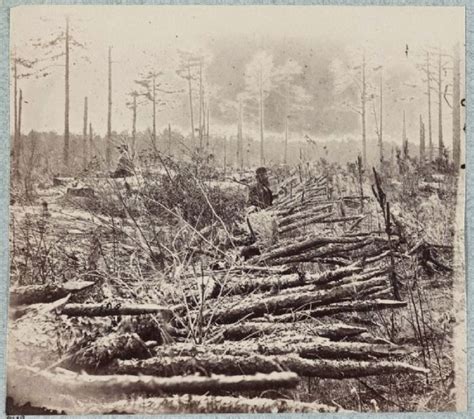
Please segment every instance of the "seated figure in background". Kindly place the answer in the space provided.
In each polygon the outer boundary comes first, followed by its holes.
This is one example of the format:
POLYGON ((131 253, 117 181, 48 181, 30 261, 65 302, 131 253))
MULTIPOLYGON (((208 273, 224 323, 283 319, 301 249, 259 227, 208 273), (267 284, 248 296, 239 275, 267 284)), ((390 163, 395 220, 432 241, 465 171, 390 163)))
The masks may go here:
POLYGON ((131 158, 128 152, 128 145, 122 145, 118 147, 120 155, 116 170, 112 173, 111 178, 123 178, 131 176, 134 174, 134 166, 131 158))
POLYGON ((255 206, 260 209, 264 209, 270 207, 273 202, 273 194, 269 186, 269 182, 267 173, 267 169, 265 167, 261 167, 256 170, 256 184, 251 186, 249 192, 248 201, 249 205, 255 206))

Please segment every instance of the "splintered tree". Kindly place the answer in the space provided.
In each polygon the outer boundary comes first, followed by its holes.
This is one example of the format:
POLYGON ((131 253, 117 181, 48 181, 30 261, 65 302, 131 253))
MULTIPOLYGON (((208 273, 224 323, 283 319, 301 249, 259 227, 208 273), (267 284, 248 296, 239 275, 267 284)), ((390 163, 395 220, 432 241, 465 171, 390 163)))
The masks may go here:
POLYGON ((245 84, 249 99, 253 102, 257 102, 259 119, 260 145, 260 164, 265 165, 264 141, 265 109, 265 101, 268 97, 273 83, 274 70, 273 57, 268 53, 264 51, 261 51, 256 53, 248 64, 245 69, 245 84))

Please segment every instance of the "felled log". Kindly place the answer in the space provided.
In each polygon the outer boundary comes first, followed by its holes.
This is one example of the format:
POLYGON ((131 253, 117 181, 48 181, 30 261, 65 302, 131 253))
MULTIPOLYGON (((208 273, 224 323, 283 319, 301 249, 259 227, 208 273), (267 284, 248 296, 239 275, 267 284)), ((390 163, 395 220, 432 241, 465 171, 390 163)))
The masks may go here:
MULTIPOLYGON (((261 391, 279 388, 295 388, 299 382, 297 374, 290 372, 274 372, 266 374, 223 376, 216 375, 212 376, 183 376, 159 377, 148 375, 98 375, 76 374, 71 372, 65 373, 54 373, 30 367, 19 366, 15 369, 17 377, 20 373, 29 385, 30 392, 35 390, 40 391, 44 387, 48 388, 48 397, 52 397, 56 394, 70 394, 77 398, 105 395, 110 399, 129 394, 148 394, 152 395, 171 394, 193 394, 220 393, 230 391, 261 391)), ((9 393, 13 398, 15 389, 9 389, 9 393)))
POLYGON ((81 411, 76 413, 89 414, 105 414, 109 413, 120 414, 129 414, 148 415, 180 413, 201 414, 238 413, 323 413, 348 412, 345 410, 335 407, 317 403, 309 403, 285 399, 252 398, 221 396, 194 396, 174 396, 167 398, 136 398, 132 404, 129 400, 126 400, 98 405, 88 406, 85 411, 81 411))
MULTIPOLYGON (((224 338, 227 340, 240 340, 252 337, 258 337, 266 335, 275 335, 283 330, 294 330, 294 325, 269 321, 265 322, 256 322, 246 322, 225 327, 224 332, 224 338)), ((334 323, 336 324, 318 325, 305 324, 313 333, 319 336, 332 339, 337 340, 356 335, 367 331, 367 329, 349 325, 342 323, 334 323)), ((281 316, 270 317, 273 320, 281 316)), ((302 317, 298 320, 305 320, 309 317, 304 318, 302 317)), ((297 316, 304 313, 293 313, 297 316)), ((292 314, 282 315, 289 316, 292 314)))
POLYGON ((214 290, 212 291, 211 296, 215 298, 221 295, 225 296, 234 295, 248 294, 255 291, 263 292, 275 289, 294 287, 305 284, 304 275, 297 273, 293 274, 280 276, 272 276, 263 278, 261 277, 248 277, 236 280, 226 280, 222 283, 218 281, 215 282, 214 290))
POLYGON ((165 358, 161 357, 152 358, 145 360, 117 360, 110 366, 110 370, 120 374, 149 374, 161 376, 170 376, 178 374, 189 374, 198 372, 208 374, 216 373, 229 375, 238 374, 268 373, 284 370, 291 371, 301 376, 338 379, 363 377, 377 375, 383 375, 397 373, 425 373, 429 371, 406 363, 391 361, 363 361, 347 360, 341 361, 321 359, 316 360, 303 358, 297 355, 285 354, 279 355, 265 356, 261 355, 235 356, 224 355, 220 356, 176 357, 165 358))
POLYGON ((354 273, 362 271, 362 267, 356 265, 326 271, 319 274, 314 274, 306 276, 301 273, 297 273, 289 275, 264 277, 247 277, 236 280, 226 280, 222 283, 216 280, 215 288, 211 294, 214 298, 218 296, 248 294, 255 291, 261 292, 299 287, 306 285, 311 285, 326 284, 332 281, 336 281, 354 273))
POLYGON ((233 361, 229 357, 235 357, 236 367, 234 374, 241 374, 243 368, 239 363, 240 357, 245 357, 251 359, 252 355, 258 354, 263 355, 274 355, 297 354, 305 358, 348 359, 355 359, 368 360, 376 358, 386 358, 404 356, 410 353, 409 349, 392 344, 379 345, 357 342, 335 342, 316 336, 303 337, 290 335, 275 342, 270 342, 250 340, 245 342, 245 346, 236 342, 226 342, 222 344, 210 345, 177 344, 168 346, 159 346, 155 348, 155 357, 143 362, 143 365, 154 364, 160 360, 164 361, 159 365, 167 367, 163 368, 159 375, 162 375, 173 369, 172 360, 177 357, 184 363, 188 362, 187 357, 191 357, 197 362, 202 361, 200 367, 207 371, 209 367, 214 374, 229 374, 230 367, 226 366, 224 370, 218 369, 219 362, 233 361))
POLYGON ((321 307, 317 307, 311 310, 292 313, 272 317, 273 321, 284 322, 293 322, 303 320, 309 318, 316 318, 326 316, 330 316, 336 314, 350 312, 365 312, 399 308, 407 306, 407 302, 386 299, 372 299, 374 300, 362 301, 358 300, 352 301, 347 301, 329 304, 321 307))
POLYGON ((349 244, 332 243, 317 247, 317 248, 303 252, 299 254, 279 258, 268 261, 269 264, 276 265, 285 264, 285 265, 304 262, 312 262, 322 258, 332 257, 341 255, 345 256, 349 252, 359 249, 372 244, 371 238, 356 242, 353 242, 349 244))
POLYGON ((117 302, 98 303, 78 304, 67 304, 62 308, 61 313, 62 314, 73 317, 93 317, 110 316, 133 315, 137 315, 158 313, 162 313, 167 316, 172 316, 172 309, 161 305, 153 304, 131 304, 117 301, 117 302))
POLYGON ((321 286, 319 287, 328 288, 357 282, 361 282, 377 277, 381 277, 387 274, 391 270, 387 267, 380 268, 376 267, 375 268, 371 268, 357 274, 340 278, 339 280, 330 282, 323 283, 317 284, 321 286))
POLYGON ((283 234, 293 230, 297 229, 313 224, 328 222, 329 218, 336 214, 332 213, 321 215, 320 214, 312 217, 304 218, 304 219, 287 225, 279 228, 278 231, 279 234, 283 234))
POLYGON ((213 314, 213 318, 216 322, 223 323, 232 323, 244 318, 251 318, 260 317, 266 314, 281 314, 293 309, 303 310, 304 309, 340 301, 347 298, 355 298, 362 290, 381 285, 386 283, 385 279, 372 279, 367 281, 348 284, 326 290, 314 291, 277 296, 270 296, 256 300, 242 301, 239 305, 232 307, 226 307, 223 303, 212 312, 214 313, 209 312, 205 315, 213 314))
MULTIPOLYGON (((344 280, 337 281, 337 283, 331 283, 320 285, 316 285, 310 284, 301 286, 297 288, 291 288, 283 289, 279 291, 279 295, 291 295, 297 293, 304 293, 313 291, 328 290, 326 289, 336 288, 342 285, 353 284, 357 282, 364 282, 361 280, 358 281, 354 280, 349 280, 349 278, 345 278, 344 280)), ((380 276, 373 276, 369 277, 375 279, 381 279, 385 281, 376 286, 370 286, 365 289, 360 291, 358 295, 360 299, 367 296, 372 293, 383 290, 387 288, 388 282, 387 278, 380 276)), ((353 277, 357 278, 358 274, 353 277)))
POLYGON ((44 303, 49 303, 65 297, 69 294, 81 291, 93 286, 96 282, 88 281, 70 281, 63 284, 30 285, 24 286, 12 287, 10 290, 10 304, 13 305, 31 304, 44 303))
POLYGON ((320 274, 307 275, 306 282, 316 285, 321 285, 336 281, 353 274, 361 272, 364 269, 360 266, 356 265, 349 266, 345 266, 331 270, 327 270, 320 274))
POLYGON ((311 208, 305 211, 301 211, 287 216, 280 219, 278 223, 280 227, 282 227, 293 223, 293 222, 302 220, 302 219, 314 216, 318 213, 332 208, 333 204, 323 204, 318 206, 311 208))
POLYGON ((212 270, 212 274, 217 274, 221 273, 225 274, 234 273, 250 273, 258 275, 265 275, 269 274, 282 275, 293 273, 295 272, 294 267, 290 266, 278 266, 278 267, 251 265, 243 265, 239 266, 233 266, 227 269, 220 269, 212 270))
POLYGON ((285 246, 276 248, 251 260, 257 263, 279 258, 288 257, 299 254, 307 250, 331 244, 338 244, 359 243, 367 240, 367 238, 353 237, 313 237, 291 244, 285 245, 285 246))
POLYGON ((70 358, 68 356, 68 366, 77 369, 83 369, 91 371, 108 364, 114 359, 118 358, 122 359, 143 358, 151 356, 151 353, 141 338, 137 334, 127 333, 111 333, 106 336, 101 337, 90 343, 84 348, 78 350, 72 349, 70 358))
POLYGON ((356 378, 371 376, 392 374, 405 373, 427 374, 429 370, 401 362, 383 361, 374 362, 368 361, 311 360, 292 355, 270 357, 275 361, 280 363, 283 367, 302 376, 339 379, 356 378))

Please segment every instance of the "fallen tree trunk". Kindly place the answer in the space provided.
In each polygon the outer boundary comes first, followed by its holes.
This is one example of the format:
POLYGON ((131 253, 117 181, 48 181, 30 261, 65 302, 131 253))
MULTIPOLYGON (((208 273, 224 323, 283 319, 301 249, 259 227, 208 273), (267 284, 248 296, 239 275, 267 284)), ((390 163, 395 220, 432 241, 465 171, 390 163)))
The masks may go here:
POLYGON ((294 313, 285 314, 278 316, 273 316, 272 319, 278 322, 293 322, 311 318, 315 318, 349 312, 365 312, 399 308, 407 306, 407 302, 402 301, 378 299, 366 301, 348 301, 330 304, 325 306, 317 307, 311 310, 294 313))
POLYGON ((348 411, 335 407, 317 403, 308 403, 285 399, 252 398, 221 396, 175 396, 167 398, 137 398, 131 404, 129 400, 126 400, 87 407, 85 411, 78 411, 75 413, 90 414, 105 414, 109 413, 120 414, 133 414, 146 415, 169 414, 175 413, 184 414, 188 413, 193 414, 246 413, 318 413, 325 413, 348 412, 348 411))
POLYGON ((65 297, 69 294, 81 291, 95 285, 95 282, 89 281, 72 281, 62 284, 32 285, 14 287, 10 289, 10 305, 25 305, 43 303, 49 303, 65 297))
POLYGON ((283 257, 273 259, 267 262, 273 265, 290 264, 315 261, 321 258, 325 258, 343 255, 346 256, 348 252, 359 249, 360 249, 373 243, 369 238, 348 244, 341 244, 337 242, 332 243, 317 247, 318 248, 302 252, 299 254, 283 257))
POLYGON ((91 303, 87 304, 67 304, 62 308, 61 313, 62 314, 73 317, 90 317, 111 316, 134 315, 141 315, 146 314, 161 313, 167 316, 172 316, 173 312, 169 307, 153 304, 130 304, 122 302, 108 302, 104 304, 91 303))
POLYGON ((218 296, 237 295, 248 294, 255 291, 262 292, 273 290, 277 290, 300 287, 307 285, 326 284, 332 281, 338 280, 354 273, 362 271, 362 267, 356 265, 327 271, 320 274, 315 274, 305 277, 305 274, 298 273, 281 276, 271 276, 266 278, 252 277, 243 278, 238 280, 227 280, 222 283, 216 281, 214 288, 211 294, 214 298, 218 296))
POLYGON ((94 341, 84 348, 72 352, 68 358, 66 363, 71 367, 92 371, 111 362, 114 359, 119 358, 123 359, 144 358, 151 356, 151 353, 144 343, 137 334, 128 334, 112 333, 108 335, 101 337, 94 341))
POLYGON ((252 340, 246 341, 245 345, 235 342, 227 342, 220 344, 208 345, 178 344, 167 346, 156 346, 155 351, 155 357, 143 362, 145 364, 150 363, 155 364, 159 358, 167 366, 159 376, 170 369, 171 359, 178 357, 185 365, 188 361, 184 358, 189 357, 197 361, 202 360, 202 366, 207 372, 207 368, 211 368, 213 373, 220 374, 229 374, 230 366, 217 367, 219 362, 226 363, 235 361, 236 368, 234 373, 238 374, 243 372, 248 373, 239 363, 241 357, 251 358, 254 354, 269 355, 297 354, 305 358, 350 359, 370 360, 376 358, 385 358, 405 356, 411 352, 409 349, 392 344, 379 345, 357 342, 333 342, 321 337, 307 337, 293 336, 285 336, 278 342, 263 342, 252 340), (226 357, 236 358, 231 359, 226 357))
POLYGON ((232 307, 225 307, 225 300, 222 301, 219 307, 212 312, 207 311, 206 316, 212 315, 215 322, 222 323, 233 323, 244 318, 251 318, 260 317, 266 314, 281 314, 286 312, 291 309, 303 310, 304 309, 340 301, 344 299, 356 297, 362 290, 387 283, 385 279, 372 279, 367 281, 348 284, 326 290, 315 291, 277 296, 261 298, 256 301, 242 301, 239 305, 232 307))
POLYGON ((284 370, 291 371, 301 376, 338 379, 349 378, 356 378, 377 375, 383 375, 397 373, 427 373, 428 370, 400 362, 384 361, 362 361, 346 360, 342 361, 318 359, 314 360, 303 358, 297 355, 286 354, 282 355, 265 356, 261 355, 239 356, 220 355, 222 356, 172 357, 167 358, 159 357, 143 360, 130 360, 124 361, 118 360, 111 364, 109 369, 116 374, 140 374, 164 376, 169 376, 180 374, 204 373, 209 374, 213 373, 230 375, 237 374, 269 373, 284 370))
POLYGON ((310 249, 314 249, 316 247, 333 244, 343 244, 358 243, 367 241, 367 237, 311 237, 313 238, 306 239, 293 244, 290 244, 280 247, 251 259, 250 263, 259 263, 273 259, 288 257, 299 254, 310 249))
MULTIPOLYGON (((287 323, 280 323, 268 321, 264 322, 247 322, 233 325, 226 327, 223 333, 226 340, 240 340, 252 337, 257 337, 267 335, 274 335, 284 330, 294 330, 295 326, 287 323)), ((311 332, 319 336, 336 340, 343 339, 347 337, 356 335, 367 331, 368 329, 349 325, 342 323, 335 323, 337 324, 320 325, 304 324, 311 332)), ((270 319, 277 319, 278 315, 270 319)), ((308 319, 307 317, 299 319, 302 320, 308 319)), ((297 316, 301 313, 295 313, 297 316)))
POLYGON ((222 283, 216 281, 214 289, 211 294, 213 297, 233 295, 248 294, 255 291, 263 292, 274 289, 278 289, 294 287, 305 284, 304 276, 301 274, 290 274, 292 275, 276 276, 272 276, 265 278, 253 277, 249 277, 237 280, 229 280, 222 283))
MULTIPOLYGON (((99 395, 107 395, 112 398, 126 394, 193 394, 220 393, 230 391, 261 391, 279 388, 295 388, 299 382, 297 374, 290 372, 273 372, 266 374, 223 376, 183 376, 157 377, 150 375, 98 375, 76 374, 71 372, 55 374, 30 367, 17 367, 17 377, 20 373, 28 380, 30 393, 34 388, 41 389, 47 386, 49 397, 53 397, 57 394, 62 395, 66 393, 72 395, 76 398, 87 397, 95 397, 99 395)), ((11 394, 14 399, 14 391, 20 389, 11 389, 11 394)))
POLYGON ((346 277, 340 279, 336 281, 319 284, 322 289, 330 288, 357 282, 361 282, 377 277, 381 277, 391 271, 389 267, 380 268, 374 267, 376 268, 371 268, 364 272, 346 277))
POLYGON ((285 217, 280 218, 278 223, 280 228, 281 227, 291 224, 296 221, 300 221, 303 219, 315 216, 316 214, 321 212, 332 208, 333 204, 323 204, 318 206, 311 208, 305 211, 300 211, 292 214, 285 217))
POLYGON ((297 229, 313 224, 328 222, 329 217, 335 215, 334 211, 333 213, 330 213, 322 215, 317 215, 310 217, 304 219, 287 225, 282 227, 279 227, 278 232, 279 234, 283 234, 293 230, 297 229))

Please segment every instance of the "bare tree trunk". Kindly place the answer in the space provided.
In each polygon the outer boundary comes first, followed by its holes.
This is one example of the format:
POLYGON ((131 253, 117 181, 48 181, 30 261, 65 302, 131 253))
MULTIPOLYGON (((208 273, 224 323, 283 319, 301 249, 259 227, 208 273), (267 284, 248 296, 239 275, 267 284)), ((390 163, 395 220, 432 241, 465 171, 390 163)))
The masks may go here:
POLYGON ((380 82, 380 118, 379 139, 379 151, 380 165, 382 168, 383 162, 383 77, 381 73, 380 82))
POLYGON ((420 147, 419 152, 420 164, 423 164, 425 160, 425 127, 423 122, 422 115, 420 115, 420 147))
POLYGON ((19 164, 20 160, 19 151, 18 126, 18 84, 17 63, 17 59, 15 51, 14 62, 14 70, 13 68, 14 76, 14 125, 13 146, 13 150, 15 177, 19 177, 19 164))
POLYGON ((153 85, 152 90, 152 114, 153 112, 152 119, 152 140, 153 148, 155 152, 157 151, 157 147, 156 140, 157 139, 156 134, 156 79, 154 76, 152 81, 153 85))
POLYGON ((285 106, 285 135, 284 156, 284 164, 288 164, 288 141, 289 119, 289 82, 287 79, 286 85, 285 106))
POLYGON ((406 132, 406 126, 405 109, 403 112, 403 120, 402 139, 402 155, 405 160, 408 156, 408 144, 406 132))
POLYGON ((21 174, 20 168, 21 164, 21 156, 23 147, 21 135, 22 115, 22 106, 23 102, 22 93, 22 89, 19 89, 18 110, 17 132, 18 140, 18 172, 21 174))
POLYGON ((168 128, 168 155, 171 155, 171 141, 172 143, 171 134, 171 126, 169 123, 168 128))
POLYGON ((366 138, 366 71, 365 52, 363 56, 362 71, 362 85, 361 102, 361 106, 362 112, 361 110, 362 128, 362 161, 364 169, 367 164, 366 138))
POLYGON ((188 61, 187 71, 188 69, 188 78, 187 76, 188 82, 189 95, 190 109, 191 130, 191 137, 193 141, 193 147, 194 145, 194 141, 195 137, 194 132, 194 124, 193 107, 192 92, 191 75, 190 64, 188 61))
POLYGON ((87 150, 88 150, 87 143, 87 139, 88 117, 88 99, 86 96, 84 99, 84 105, 83 126, 83 165, 84 171, 87 167, 88 159, 88 154, 87 150))
POLYGON ((224 135, 224 163, 223 161, 224 167, 224 176, 226 175, 227 161, 227 139, 224 135))
POLYGON ((135 93, 133 96, 133 107, 132 128, 132 142, 131 153, 133 159, 135 157, 136 149, 136 130, 137 110, 137 96, 135 93))
POLYGON ((455 171, 458 171, 460 167, 460 156, 461 152, 460 135, 461 135, 460 128, 460 65, 459 44, 454 45, 453 60, 453 116, 452 114, 453 122, 453 160, 455 171))
POLYGON ((63 161, 64 169, 68 171, 69 163, 69 105, 69 91, 70 87, 69 80, 69 20, 67 17, 66 22, 65 49, 65 119, 64 138, 63 161))
POLYGON ((93 132, 92 125, 93 124, 89 123, 89 152, 90 160, 92 160, 94 147, 93 140, 93 132))
POLYGON ((430 57, 428 51, 427 54, 426 68, 427 80, 427 85, 428 107, 428 122, 429 144, 429 162, 433 161, 433 151, 432 130, 432 126, 431 103, 431 86, 430 63, 430 57))
POLYGON ((112 128, 112 124, 111 120, 112 116, 112 73, 112 63, 111 52, 112 48, 109 46, 108 53, 108 106, 107 129, 106 152, 106 162, 107 168, 110 168, 111 162, 112 140, 112 133, 111 135, 112 128))
POLYGON ((442 57, 441 50, 439 50, 438 69, 438 107, 439 105, 438 112, 438 149, 438 155, 441 160, 443 157, 443 151, 444 147, 443 140, 442 112, 442 57))
POLYGON ((241 170, 243 168, 243 164, 244 156, 243 158, 244 149, 243 145, 242 118, 242 101, 240 98, 239 103, 239 107, 238 128, 238 165, 241 170))
POLYGON ((203 94, 202 73, 202 60, 200 60, 199 63, 199 147, 200 151, 202 151, 203 143, 203 124, 204 126, 203 117, 204 110, 203 107, 203 94))
POLYGON ((208 103, 207 112, 207 121, 206 138, 206 148, 208 149, 210 144, 209 140, 211 139, 209 138, 210 132, 210 103, 208 103))
POLYGON ((262 69, 260 69, 259 76, 259 95, 260 117, 260 163, 262 166, 265 164, 264 149, 264 113, 263 94, 263 90, 262 69))

